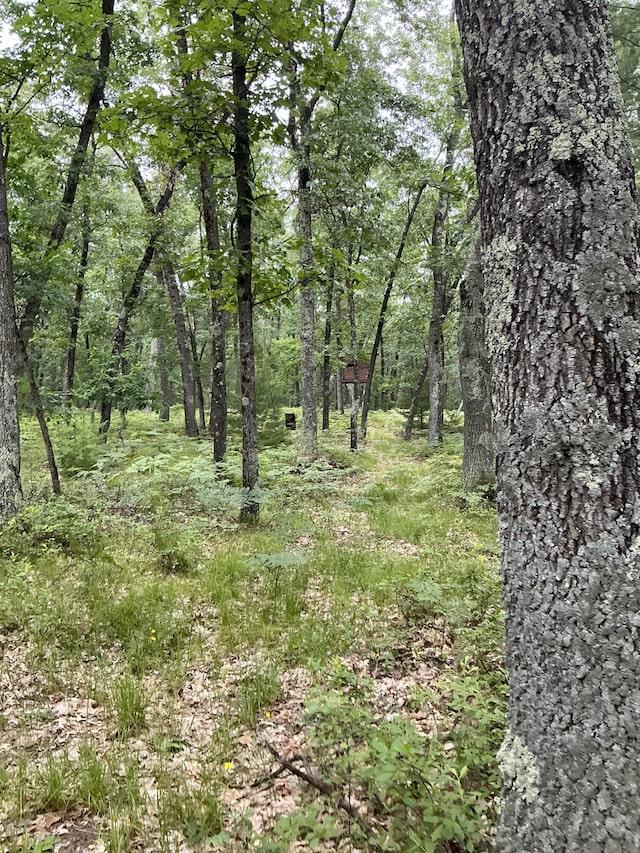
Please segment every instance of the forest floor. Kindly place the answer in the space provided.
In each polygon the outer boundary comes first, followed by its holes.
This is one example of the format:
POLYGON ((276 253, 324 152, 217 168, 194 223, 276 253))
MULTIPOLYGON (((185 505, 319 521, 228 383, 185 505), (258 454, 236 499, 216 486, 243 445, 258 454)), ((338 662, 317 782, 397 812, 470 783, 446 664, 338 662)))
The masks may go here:
POLYGON ((480 495, 463 495, 460 484, 461 431, 454 417, 442 446, 428 455, 420 435, 408 443, 400 440, 401 414, 372 414, 367 444, 354 455, 348 451, 348 422, 336 417, 321 439, 321 458, 309 465, 298 460, 297 434, 265 429, 261 463, 261 515, 255 525, 238 524, 240 465, 238 449, 214 472, 209 441, 181 438, 178 421, 160 425, 151 415, 133 414, 105 448, 97 446, 91 423, 81 418, 53 427, 64 478, 64 497, 48 499, 35 426, 23 423, 25 509, 0 532, 0 851, 85 853, 339 850, 432 851, 483 850, 490 843, 497 796, 496 750, 502 737, 506 688, 502 663, 502 624, 493 507, 480 495))

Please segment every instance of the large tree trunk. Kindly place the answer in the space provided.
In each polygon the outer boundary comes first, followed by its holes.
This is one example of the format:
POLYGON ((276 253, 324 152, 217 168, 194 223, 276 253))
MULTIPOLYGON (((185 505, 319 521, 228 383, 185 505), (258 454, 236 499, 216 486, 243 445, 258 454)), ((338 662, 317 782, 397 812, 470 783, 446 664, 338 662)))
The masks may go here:
POLYGON ((388 305, 392 290, 406 245, 410 229, 421 199, 427 184, 426 180, 419 185, 414 199, 407 216, 399 244, 387 278, 370 359, 369 371, 363 394, 361 421, 361 436, 366 437, 367 424, 373 375, 378 353, 381 344, 384 325, 388 305))
MULTIPOLYGON (((59 248, 63 241, 74 203, 90 139, 94 131, 104 95, 112 48, 111 32, 114 9, 114 0, 102 0, 103 25, 101 33, 97 69, 89 96, 85 113, 80 128, 77 143, 70 163, 58 213, 50 234, 46 251, 47 255, 59 248)), ((43 292, 41 287, 38 292, 31 295, 28 300, 20 322, 20 333, 24 342, 29 343, 40 308, 43 292)))
POLYGON ((7 201, 5 169, 6 165, 6 155, 0 126, 0 525, 15 513, 22 496, 20 473, 20 440, 17 401, 16 373, 17 351, 17 335, 14 305, 12 251, 7 201))
POLYGON ((465 272, 460 281, 460 307, 458 340, 460 380, 464 413, 464 445, 462 475, 464 488, 470 491, 481 485, 493 485, 495 478, 495 456, 491 396, 491 379, 489 359, 485 338, 484 282, 481 269, 479 245, 475 244, 470 254, 465 272))
POLYGON ((195 437, 199 434, 196 416, 196 394, 194 369, 191 346, 184 313, 179 285, 173 265, 166 258, 162 258, 162 266, 160 274, 160 283, 164 282, 168 295, 176 333, 176 338, 180 361, 183 391, 183 406, 185 421, 185 434, 189 437, 195 437))
POLYGON ((228 313, 222 309, 222 272, 216 269, 213 263, 221 248, 216 200, 214 195, 212 177, 207 163, 201 159, 199 166, 202 213, 205 227, 209 265, 209 279, 211 291, 211 371, 210 380, 211 388, 210 431, 213 441, 213 457, 215 463, 223 461, 226 453, 227 435, 226 341, 226 330, 228 322, 228 313))
POLYGON ((496 845, 500 853, 616 853, 640 850, 638 706, 640 694, 640 417, 637 208, 632 161, 619 90, 605 2, 577 0, 520 4, 507 0, 455 0, 462 41, 480 200, 488 335, 492 364, 510 697, 509 727, 499 758, 503 775, 502 807, 496 845))
POLYGON ((242 454, 244 499, 241 510, 241 520, 251 520, 257 518, 259 513, 257 490, 259 477, 257 413, 253 324, 252 267, 253 260, 252 229, 253 196, 250 140, 249 133, 249 93, 246 80, 247 76, 246 58, 244 48, 246 36, 245 17, 235 12, 233 18, 234 39, 243 49, 236 48, 232 54, 232 76, 234 100, 234 168, 237 198, 236 205, 236 246, 238 257, 238 265, 236 283, 240 361, 242 424, 242 454))

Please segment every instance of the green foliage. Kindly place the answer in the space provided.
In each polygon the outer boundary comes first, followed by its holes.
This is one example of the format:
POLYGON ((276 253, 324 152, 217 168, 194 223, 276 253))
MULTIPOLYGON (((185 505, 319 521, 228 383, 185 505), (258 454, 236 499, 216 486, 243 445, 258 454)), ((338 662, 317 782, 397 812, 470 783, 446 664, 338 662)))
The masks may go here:
POLYGON ((157 779, 157 805, 160 834, 160 849, 165 853, 174 849, 171 839, 171 833, 177 830, 189 845, 207 843, 208 839, 220 833, 222 826, 223 812, 217 780, 209 767, 202 767, 196 784, 190 783, 185 779, 166 770, 161 770, 157 779))
MULTIPOLYGON (((462 849, 470 851, 486 849, 490 822, 495 816, 495 795, 499 786, 495 756, 504 728, 505 686, 496 693, 495 684, 475 670, 461 672, 444 679, 443 688, 449 711, 436 735, 419 730, 406 717, 382 718, 375 712, 372 680, 355 673, 338 660, 325 686, 305 702, 310 729, 309 738, 313 759, 335 791, 348 798, 350 790, 357 794, 357 802, 369 803, 378 817, 376 830, 364 822, 351 821, 349 832, 357 848, 416 853, 462 849)), ((340 836, 334 816, 316 803, 278 822, 276 832, 281 840, 298 837, 292 833, 304 831, 304 838, 315 839, 340 836)), ((266 844, 261 850, 277 849, 266 844)))
POLYGON ((237 709, 239 722, 243 725, 250 726, 255 723, 259 713, 276 702, 281 694, 281 688, 278 673, 273 664, 265 663, 264 667, 255 670, 244 676, 237 687, 236 696, 237 709))
POLYGON ((76 413, 71 415, 70 420, 61 420, 52 431, 52 437, 57 465, 60 473, 69 476, 74 476, 80 472, 92 471, 98 461, 100 454, 97 431, 89 421, 76 413))
POLYGON ((178 527, 166 513, 159 511, 155 513, 153 529, 154 543, 158 556, 158 564, 161 571, 170 574, 185 574, 190 572, 196 564, 197 558, 196 546, 192 536, 190 542, 184 534, 184 526, 178 527))
POLYGON ((120 738, 125 739, 137 734, 145 727, 147 704, 147 698, 143 687, 137 679, 130 674, 124 674, 113 686, 108 695, 108 704, 111 708, 116 726, 116 733, 120 738))
POLYGON ((55 549, 70 554, 97 554, 102 548, 102 533, 98 519, 87 507, 64 497, 55 497, 42 502, 26 506, 0 530, 0 553, 7 555, 15 554, 26 555, 36 549, 55 549))
MULTIPOLYGON (((15 648, 24 648, 25 660, 43 690, 26 725, 54 726, 56 714, 47 710, 50 695, 88 695, 100 710, 90 723, 104 727, 99 749, 91 741, 67 752, 39 749, 40 755, 0 764, 0 814, 26 818, 54 803, 64 813, 79 807, 101 816, 106 850, 120 853, 144 846, 171 853, 182 844, 194 849, 283 851, 295 842, 306 847, 351 844, 354 851, 483 850, 494 816, 497 788, 495 751, 503 731, 505 691, 499 581, 495 563, 495 516, 489 504, 459 504, 460 438, 449 434, 441 451, 429 458, 394 437, 402 416, 372 414, 368 450, 353 455, 343 448, 346 421, 333 416, 331 434, 321 436, 322 457, 313 464, 299 464, 294 441, 263 452, 264 500, 262 522, 251 528, 240 527, 221 503, 206 505, 196 497, 196 489, 233 490, 240 471, 235 453, 212 477, 209 443, 181 439, 179 422, 159 426, 147 415, 132 413, 120 444, 110 445, 87 476, 70 482, 65 500, 35 503, 37 523, 19 533, 17 522, 0 535, 0 634, 12 660, 15 648), (258 838, 242 816, 228 810, 224 787, 245 785, 245 746, 281 724, 304 691, 305 712, 294 724, 303 726, 309 766, 333 787, 335 796, 304 795, 291 815, 279 817, 275 798, 273 821, 258 838), (94 508, 87 516, 62 515, 53 528, 89 527, 90 539, 73 550, 56 536, 38 534, 50 507, 80 507, 79 494, 94 508), (420 662, 436 673, 406 689, 406 702, 391 713, 381 701, 393 680, 405 685, 420 662), (364 814, 361 822, 335 806, 340 793, 364 814), (154 778, 152 801, 137 774, 142 750, 144 778, 154 778), (291 696, 291 681, 306 685, 291 696)), ((0 740, 6 741, 14 723, 0 720, 0 740)))

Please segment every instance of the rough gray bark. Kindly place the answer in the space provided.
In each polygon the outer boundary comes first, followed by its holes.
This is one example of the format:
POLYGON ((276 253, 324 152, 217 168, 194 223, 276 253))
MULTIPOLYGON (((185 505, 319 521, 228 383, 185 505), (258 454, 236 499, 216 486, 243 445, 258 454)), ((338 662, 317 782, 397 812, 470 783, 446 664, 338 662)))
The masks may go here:
POLYGON ((211 261, 219 252, 221 248, 216 200, 213 190, 213 180, 207 163, 201 159, 199 167, 201 203, 209 260, 209 279, 211 291, 211 369, 210 380, 211 388, 210 431, 213 441, 213 453, 214 463, 223 461, 226 453, 227 435, 226 341, 226 332, 228 321, 228 313, 222 309, 221 295, 222 283, 222 272, 215 269, 211 261))
POLYGON ((12 251, 7 201, 5 169, 6 157, 1 124, 0 126, 0 525, 16 513, 22 495, 20 473, 20 442, 16 382, 17 336, 14 304, 12 251))
MULTIPOLYGON (((253 263, 252 224, 253 201, 251 157, 249 130, 249 92, 247 84, 246 56, 239 48, 232 51, 232 77, 234 100, 234 169, 236 188, 236 247, 238 258, 236 282, 241 391, 243 488, 247 491, 241 510, 241 520, 252 520, 259 516, 259 503, 257 493, 259 476, 257 413, 253 324, 252 268, 253 263)), ((238 45, 244 45, 246 36, 245 17, 233 11, 234 37, 238 45)))
POLYGON ((485 338, 484 282, 481 268, 479 243, 476 243, 470 253, 466 269, 460 281, 460 307, 458 341, 460 381, 464 412, 464 444, 462 474, 464 488, 470 491, 481 485, 492 485, 495 481, 495 457, 491 395, 491 379, 489 359, 485 338))
POLYGON ((496 841, 499 853, 616 853, 640 850, 638 711, 640 704, 640 474, 639 470, 640 416, 637 212, 633 167, 608 26, 607 4, 601 0, 484 0, 456 0, 480 196, 488 339, 491 351, 510 695, 509 729, 499 756, 503 777, 503 802, 496 841))
POLYGON ((380 348, 387 309, 393 286, 399 269, 411 226, 428 181, 424 180, 418 187, 415 197, 408 212, 399 244, 392 264, 388 274, 374 339, 370 360, 369 372, 363 395, 361 421, 360 427, 362 438, 366 437, 367 424, 373 375, 378 353, 380 348))

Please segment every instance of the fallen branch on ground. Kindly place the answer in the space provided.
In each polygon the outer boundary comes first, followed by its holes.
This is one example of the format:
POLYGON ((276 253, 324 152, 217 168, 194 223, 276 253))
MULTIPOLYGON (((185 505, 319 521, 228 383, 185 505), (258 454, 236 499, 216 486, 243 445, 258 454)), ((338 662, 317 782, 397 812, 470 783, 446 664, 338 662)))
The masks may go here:
MULTIPOLYGON (((295 755, 288 759, 282 756, 270 742, 262 741, 265 747, 280 765, 280 769, 270 776, 276 777, 285 769, 323 794, 333 799, 337 805, 354 819, 368 835, 373 835, 372 829, 356 807, 343 796, 337 792, 335 787, 322 779, 310 769, 303 769, 295 762, 302 762, 306 764, 306 759, 300 755, 295 755)), ((265 781, 271 777, 266 777, 265 781)))

